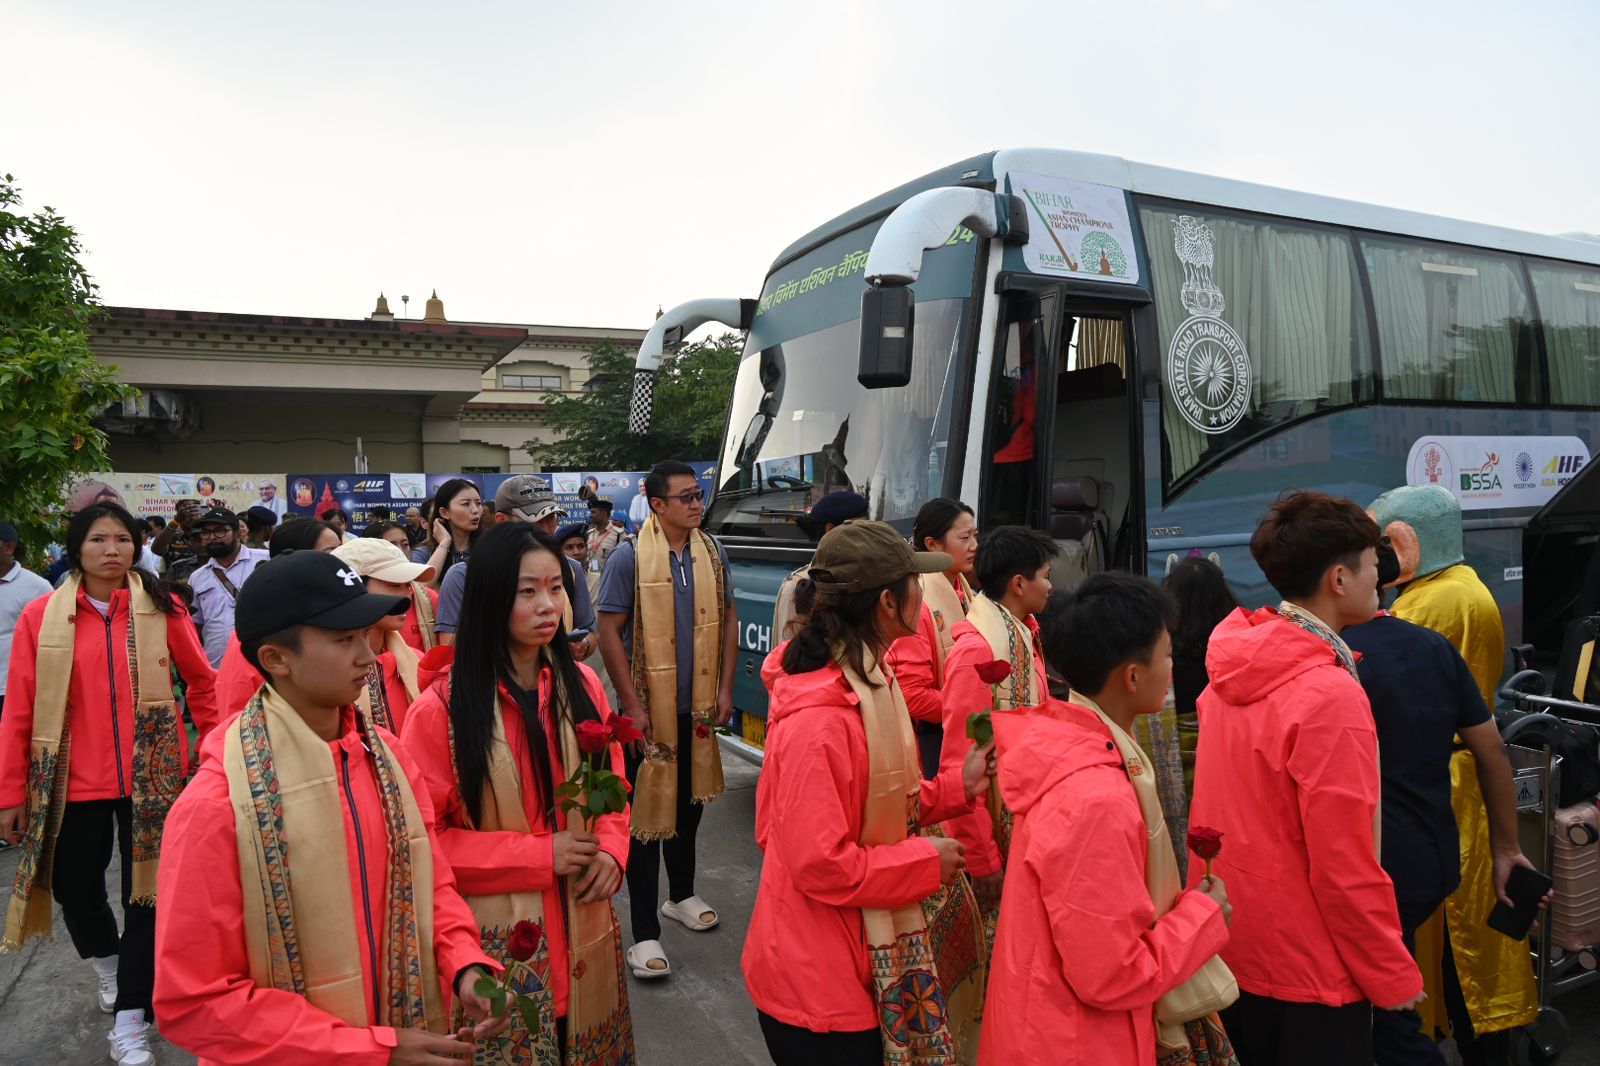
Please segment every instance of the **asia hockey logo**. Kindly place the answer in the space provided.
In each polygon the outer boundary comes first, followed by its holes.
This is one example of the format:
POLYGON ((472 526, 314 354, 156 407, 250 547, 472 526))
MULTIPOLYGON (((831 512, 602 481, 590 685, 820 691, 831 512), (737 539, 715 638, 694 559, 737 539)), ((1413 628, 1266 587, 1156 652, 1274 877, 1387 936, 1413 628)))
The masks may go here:
POLYGON ((1166 373, 1174 404, 1184 419, 1201 432, 1209 435, 1224 434, 1239 424, 1248 409, 1252 388, 1251 362, 1243 340, 1221 317, 1225 304, 1224 295, 1213 281, 1214 237, 1210 228, 1191 216, 1180 216, 1174 235, 1174 250, 1184 266, 1185 278, 1179 295, 1190 316, 1177 328, 1169 344, 1166 373))

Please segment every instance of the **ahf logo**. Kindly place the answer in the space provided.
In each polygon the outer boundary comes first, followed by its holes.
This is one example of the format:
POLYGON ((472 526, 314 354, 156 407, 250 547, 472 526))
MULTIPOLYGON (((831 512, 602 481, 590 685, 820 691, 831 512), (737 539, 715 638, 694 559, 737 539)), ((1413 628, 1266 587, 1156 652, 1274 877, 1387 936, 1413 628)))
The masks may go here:
POLYGON ((1174 235, 1174 250, 1184 265, 1185 277, 1180 298, 1190 315, 1173 334, 1167 357, 1167 381, 1178 411, 1193 427, 1206 434, 1222 434, 1232 429, 1244 418, 1251 396, 1252 372, 1248 353, 1242 339, 1221 317, 1225 304, 1224 295, 1213 281, 1214 237, 1210 228, 1191 216, 1180 216, 1174 235))

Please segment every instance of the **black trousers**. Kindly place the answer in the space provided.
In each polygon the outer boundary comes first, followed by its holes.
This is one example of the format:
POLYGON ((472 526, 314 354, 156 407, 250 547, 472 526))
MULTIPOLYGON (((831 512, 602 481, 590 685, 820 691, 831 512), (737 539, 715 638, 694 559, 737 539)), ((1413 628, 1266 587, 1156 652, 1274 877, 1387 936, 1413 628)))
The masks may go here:
MULTIPOLYGON (((689 715, 679 715, 678 724, 681 752, 677 761, 678 777, 676 816, 676 835, 668 840, 647 843, 631 839, 626 878, 629 895, 631 926, 634 942, 661 939, 661 926, 658 906, 660 866, 664 857, 668 878, 668 900, 677 902, 694 895, 696 837, 704 806, 692 802, 692 761, 687 755, 694 725, 689 715)), ((642 757, 629 754, 626 758, 626 767, 630 782, 636 781, 642 757)))
POLYGON ((883 1059, 882 1037, 879 1029, 838 1032, 817 1032, 786 1024, 758 1011, 759 1024, 772 1060, 776 1066, 881 1066, 883 1059))
POLYGON ((1366 1000, 1338 1007, 1283 1001, 1241 991, 1239 1000, 1220 1014, 1242 1066, 1364 1066, 1372 1062, 1372 1008, 1366 1000))
POLYGON ((942 751, 943 727, 914 719, 913 724, 921 765, 922 775, 925 780, 933 780, 939 772, 942 751))
POLYGON ((1453 949, 1447 929, 1445 937, 1445 953, 1443 959, 1444 986, 1443 993, 1454 1039, 1464 1066, 1511 1066, 1510 1029, 1481 1035, 1476 1034, 1470 1018, 1453 957, 1453 949))
POLYGON ((119 956, 117 1010, 145 1010, 147 1019, 153 1019, 152 1001, 154 968, 155 907, 130 903, 133 869, 131 830, 132 800, 126 799, 67 802, 57 840, 52 877, 54 897, 76 950, 84 959, 119 956), (114 836, 120 853, 122 902, 125 924, 120 938, 114 912, 109 904, 104 876, 111 860, 114 836))
MULTIPOLYGON (((1423 1033, 1420 1015, 1415 1010, 1393 1011, 1375 1008, 1373 1012, 1373 1053, 1376 1066, 1444 1066, 1446 1059, 1432 1035, 1423 1033)), ((1419 902, 1397 901, 1405 946, 1415 954, 1415 931, 1430 918, 1443 902, 1443 897, 1431 901, 1419 902)))

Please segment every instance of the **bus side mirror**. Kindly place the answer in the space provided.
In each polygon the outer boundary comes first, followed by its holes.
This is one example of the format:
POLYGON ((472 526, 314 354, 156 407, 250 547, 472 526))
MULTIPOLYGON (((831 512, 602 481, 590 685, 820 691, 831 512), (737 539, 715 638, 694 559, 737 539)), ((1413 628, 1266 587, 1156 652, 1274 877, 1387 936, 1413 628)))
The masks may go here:
POLYGON ((903 387, 911 381, 912 342, 914 323, 914 293, 910 287, 902 285, 870 286, 863 295, 858 373, 858 380, 863 387, 870 389, 903 387))

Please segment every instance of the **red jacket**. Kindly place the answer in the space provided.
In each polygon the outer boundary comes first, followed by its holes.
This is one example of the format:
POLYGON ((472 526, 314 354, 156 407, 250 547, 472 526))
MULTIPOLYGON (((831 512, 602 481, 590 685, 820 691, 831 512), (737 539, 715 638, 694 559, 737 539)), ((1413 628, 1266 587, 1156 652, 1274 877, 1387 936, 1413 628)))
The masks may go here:
MULTIPOLYGON (((170 902, 157 913, 155 1011, 163 1037, 199 1057, 200 1063, 236 1066, 316 1066, 331 1062, 384 1066, 396 1041, 392 1027, 353 1027, 291 992, 257 986, 251 978, 241 915, 243 905, 234 814, 222 759, 225 736, 221 731, 206 741, 201 769, 176 802, 168 819, 158 879, 158 894, 170 902)), ((342 736, 331 743, 337 768, 348 762, 354 807, 340 789, 356 928, 367 995, 374 990, 368 929, 385 930, 386 850, 371 843, 388 839, 374 767, 356 728, 354 707, 345 708, 342 736), (360 913, 364 882, 370 886, 367 915, 360 913), (360 864, 356 821, 367 858, 365 871, 360 864)), ((391 734, 382 732, 411 786, 433 842, 434 942, 438 975, 449 999, 459 972, 475 963, 499 971, 480 950, 477 924, 458 892, 450 865, 434 834, 434 812, 418 768, 391 734)))
MULTIPOLYGON (((414 601, 409 607, 405 615, 401 634, 405 642, 417 651, 420 656, 427 650, 424 644, 414 601)), ((437 619, 438 593, 435 589, 424 587, 424 591, 432 605, 435 619, 437 619)))
MULTIPOLYGON (((1211 683, 1198 699, 1200 735, 1190 824, 1209 826, 1225 833, 1224 847, 1212 866, 1226 884, 1234 912, 1231 943, 1223 955, 1242 989, 1264 997, 1337 1006, 1365 1000, 1393 1007, 1423 990, 1418 968, 1402 942, 1393 887, 1376 856, 1373 832, 1380 782, 1375 728, 1366 694, 1325 641, 1264 608, 1253 613, 1237 610, 1219 623, 1210 640, 1206 666, 1211 683)), ((1203 875, 1202 863, 1190 863, 1190 884, 1203 875)))
MULTIPOLYGON (((113 593, 109 619, 101 615, 81 591, 72 619, 75 630, 72 673, 67 696, 67 724, 71 740, 67 802, 125 798, 132 795, 135 707, 127 663, 128 591, 124 588, 113 593)), ((26 605, 15 628, 4 714, 0 718, 0 809, 24 805, 37 682, 38 639, 48 598, 46 594, 26 605)), ((215 676, 187 611, 175 597, 176 611, 167 617, 167 655, 187 684, 189 711, 202 738, 219 722, 214 693, 215 676)), ((190 766, 189 739, 180 719, 176 725, 185 776, 190 766)))
POLYGON ((264 682, 263 676, 244 658, 238 636, 230 633, 222 660, 217 668, 216 700, 223 722, 228 721, 243 709, 264 682))
MULTIPOLYGON (((862 1031, 879 1026, 863 928, 862 907, 890 908, 913 905, 940 888, 938 852, 928 840, 916 836, 895 845, 864 847, 860 843, 869 772, 866 738, 856 697, 835 664, 801 675, 786 675, 780 666, 783 644, 767 657, 762 673, 770 691, 765 762, 757 787, 756 839, 764 854, 757 897, 741 960, 749 996, 760 1010, 782 1022, 815 1031, 862 1031)), ((921 823, 928 825, 970 808, 959 773, 942 772, 935 780, 921 782, 921 823)))
MULTIPOLYGON (((966 720, 973 713, 991 708, 993 697, 992 687, 980 679, 974 667, 996 658, 987 640, 969 621, 960 621, 952 628, 955 639, 946 666, 942 708, 943 730, 941 770, 961 766, 972 744, 966 733, 966 720)), ((1001 856, 993 837, 992 820, 985 807, 980 806, 974 812, 951 818, 945 828, 965 846, 968 873, 975 877, 987 876, 1002 870, 1001 856)), ((1047 697, 1049 690, 1044 666, 1035 646, 1033 662, 1037 677, 1037 692, 1047 697)), ((1037 633, 1037 624, 1031 615, 1024 620, 1030 631, 1037 633)))
POLYGON ((925 601, 921 607, 919 631, 916 635, 903 637, 894 642, 886 659, 899 682, 910 715, 915 719, 937 725, 941 723, 943 703, 938 665, 938 640, 936 624, 925 601))
POLYGON ((1001 794, 1017 819, 989 978, 979 1058, 983 1064, 1050 1063, 1065 1066, 1148 1066, 1155 1061, 1154 1002, 1186 979, 1228 942, 1228 929, 1219 905, 1197 892, 1186 892, 1159 921, 1146 886, 1147 828, 1110 730, 1088 709, 1053 700, 1037 708, 995 716, 1001 794))
MULTIPOLYGON (((517 891, 538 891, 542 894, 556 1015, 566 1015, 569 979, 565 914, 561 889, 553 870, 553 832, 530 774, 528 740, 520 708, 503 688, 499 691, 502 719, 513 760, 519 770, 524 812, 532 831, 525 833, 506 831, 488 832, 467 828, 468 816, 456 783, 449 733, 449 678, 441 678, 420 695, 408 714, 403 742, 417 762, 439 820, 439 842, 454 869, 460 891, 467 896, 517 891)), ((602 847, 625 873, 629 849, 629 811, 599 817, 594 828, 602 847)), ((550 759, 561 781, 561 757, 549 712, 550 674, 545 669, 539 680, 540 714, 549 742, 550 759)), ((592 701, 604 720, 613 716, 602 687, 591 668, 578 664, 578 670, 592 701)), ((611 770, 625 778, 624 760, 619 744, 610 749, 611 770)), ((555 811, 556 832, 568 828, 566 811, 555 811)))

